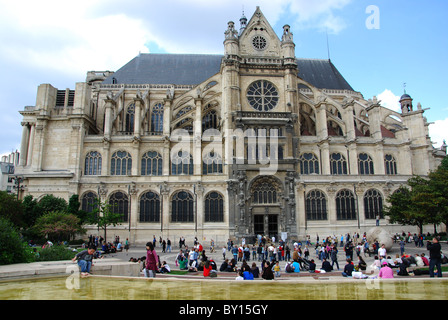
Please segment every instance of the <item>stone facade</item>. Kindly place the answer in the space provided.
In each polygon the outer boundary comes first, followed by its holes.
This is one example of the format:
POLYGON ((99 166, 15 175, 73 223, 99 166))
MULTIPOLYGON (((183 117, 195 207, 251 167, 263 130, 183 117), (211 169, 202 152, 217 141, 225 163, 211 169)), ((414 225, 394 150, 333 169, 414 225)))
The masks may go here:
MULTIPOLYGON (((428 124, 420 104, 414 109, 409 95, 402 96, 403 111, 399 113, 382 107, 375 97, 367 100, 347 83, 329 60, 297 59, 291 29, 285 24, 281 40, 276 34, 258 7, 249 22, 243 15, 240 30, 230 21, 224 35, 224 56, 141 54, 116 72, 88 72, 85 83, 77 83, 74 90, 59 90, 48 84, 39 85, 35 106, 24 107, 21 155, 18 171, 24 178, 25 192, 38 198, 49 193, 68 199, 72 194, 79 194, 84 210, 91 210, 90 204, 96 198, 116 205, 115 209, 123 214, 123 224, 109 229, 108 236, 128 237, 132 243, 145 243, 155 235, 177 242, 180 236, 223 242, 230 238, 251 238, 257 234, 293 238, 317 234, 337 234, 366 230, 374 226, 378 215, 382 226, 401 231, 403 227, 389 225, 380 212, 387 197, 415 174, 425 176, 439 164, 446 152, 433 149, 428 133, 428 124)), ((97 230, 92 225, 90 232, 96 234, 97 230)))

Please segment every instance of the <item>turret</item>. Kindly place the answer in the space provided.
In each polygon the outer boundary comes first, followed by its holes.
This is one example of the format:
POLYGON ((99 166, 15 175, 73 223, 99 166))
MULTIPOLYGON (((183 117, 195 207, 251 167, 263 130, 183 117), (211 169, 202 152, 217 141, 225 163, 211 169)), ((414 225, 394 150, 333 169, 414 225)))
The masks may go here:
POLYGON ((403 114, 408 113, 413 111, 413 107, 412 103, 413 99, 405 92, 401 97, 400 99, 401 109, 403 114))
POLYGON ((234 26, 234 22, 233 21, 229 21, 227 30, 225 31, 224 52, 226 57, 230 58, 238 55, 239 53, 239 48, 238 33, 235 28, 234 26))

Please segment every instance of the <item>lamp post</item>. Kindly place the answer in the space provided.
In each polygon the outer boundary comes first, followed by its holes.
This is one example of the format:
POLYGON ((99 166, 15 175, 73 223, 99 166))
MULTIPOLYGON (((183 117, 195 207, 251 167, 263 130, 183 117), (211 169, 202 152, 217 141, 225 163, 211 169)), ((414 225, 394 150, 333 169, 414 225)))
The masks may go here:
POLYGON ((23 185, 20 184, 23 182, 24 178, 20 176, 15 176, 13 177, 15 184, 14 188, 18 189, 17 190, 17 200, 19 200, 19 193, 24 190, 23 185))

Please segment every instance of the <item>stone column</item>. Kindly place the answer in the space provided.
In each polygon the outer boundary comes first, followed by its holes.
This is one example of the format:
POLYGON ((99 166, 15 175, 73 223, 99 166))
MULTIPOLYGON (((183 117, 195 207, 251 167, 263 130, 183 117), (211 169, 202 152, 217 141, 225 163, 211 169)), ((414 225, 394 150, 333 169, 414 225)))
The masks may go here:
POLYGON ((381 142, 382 143, 378 143, 373 154, 371 154, 373 162, 374 162, 374 173, 382 175, 386 174, 385 169, 384 156, 384 152, 383 143, 381 142))
POLYGON ((130 215, 129 220, 129 224, 131 232, 135 234, 136 233, 131 231, 135 231, 138 222, 139 216, 138 207, 138 199, 137 195, 138 191, 136 188, 136 184, 135 183, 131 183, 131 185, 129 185, 128 193, 130 205, 130 209, 128 214, 130 215))
POLYGON ((336 226, 338 222, 337 220, 336 207, 335 202, 335 198, 337 190, 335 183, 331 183, 326 189, 327 201, 328 220, 330 226, 336 226))
POLYGON ((356 143, 351 143, 347 145, 348 164, 349 168, 348 169, 350 174, 353 175, 358 175, 358 155, 356 143))
POLYGON ((170 156, 171 158, 170 149, 170 140, 171 130, 170 126, 171 114, 171 107, 172 99, 169 98, 170 94, 172 97, 174 94, 174 90, 170 91, 168 90, 167 98, 164 99, 163 118, 163 133, 164 141, 162 158, 163 156, 163 175, 166 176, 170 175, 171 165, 170 156))
POLYGON ((346 123, 346 136, 348 141, 354 141, 356 138, 353 110, 354 110, 354 99, 349 98, 345 98, 342 105, 345 110, 344 119, 345 125, 346 123))
POLYGON ((356 206, 359 224, 361 227, 365 225, 366 221, 365 222, 364 205, 364 194, 366 190, 366 186, 362 183, 357 183, 359 184, 354 185, 354 194, 356 198, 355 198, 357 202, 357 206, 356 206))
POLYGON ((30 134, 29 123, 23 122, 21 123, 22 127, 22 135, 20 152, 19 165, 20 166, 25 166, 27 163, 28 150, 29 138, 30 134))
POLYGON ((330 165, 330 160, 329 145, 327 140, 325 141, 323 141, 320 145, 320 154, 321 158, 322 174, 325 175, 329 175, 331 174, 330 165))
POLYGON ((324 103, 320 103, 316 105, 316 113, 317 111, 316 118, 316 133, 319 141, 326 140, 328 137, 327 121, 326 110, 326 104, 324 103))
POLYGON ((171 118, 171 109, 172 99, 167 99, 164 99, 163 116, 163 135, 170 136, 170 132, 171 132, 170 128, 171 118))
POLYGON ((105 110, 104 137, 105 139, 110 140, 111 136, 112 128, 112 108, 114 107, 115 103, 113 100, 104 100, 106 101, 105 110))
POLYGON ((196 207, 196 218, 195 216, 196 221, 195 221, 198 233, 200 230, 200 234, 203 234, 204 210, 204 200, 203 202, 204 194, 204 188, 201 184, 200 182, 195 185, 196 207))
POLYGON ((140 139, 141 127, 141 106, 143 102, 141 98, 138 97, 134 99, 135 110, 134 127, 134 138, 140 139))
POLYGON ((35 134, 37 145, 33 154, 33 159, 32 163, 33 163, 32 167, 33 171, 42 171, 42 164, 44 152, 45 136, 45 132, 46 120, 42 120, 40 123, 36 124, 36 132, 35 134))
POLYGON ((168 183, 164 182, 161 187, 160 189, 162 201, 161 212, 161 230, 167 230, 170 224, 170 197, 169 199, 170 189, 167 184, 168 183))
POLYGON ((202 134, 202 99, 198 97, 195 99, 196 111, 195 109, 194 132, 194 138, 193 142, 194 144, 193 153, 194 175, 202 175, 202 138, 201 140, 202 134))
POLYGON ((30 129, 30 134, 28 146, 26 165, 30 166, 32 164, 33 150, 34 146, 35 128, 35 123, 32 123, 30 129))
POLYGON ((306 186, 304 183, 299 183, 295 189, 296 195, 296 223, 297 233, 298 235, 302 233, 302 231, 304 236, 306 234, 307 222, 305 202, 306 186))
POLYGON ((110 144, 108 140, 104 140, 103 143, 103 148, 101 153, 102 157, 102 165, 101 174, 102 176, 106 176, 110 175, 110 160, 111 162, 110 155, 110 144))

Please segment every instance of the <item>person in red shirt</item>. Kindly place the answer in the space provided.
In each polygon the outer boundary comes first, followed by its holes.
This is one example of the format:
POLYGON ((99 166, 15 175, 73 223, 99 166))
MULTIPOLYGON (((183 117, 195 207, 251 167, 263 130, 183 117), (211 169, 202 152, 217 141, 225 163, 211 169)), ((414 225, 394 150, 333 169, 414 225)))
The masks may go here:
POLYGON ((210 275, 210 273, 212 269, 212 265, 211 265, 209 260, 207 260, 204 265, 203 272, 203 276, 205 277, 209 277, 210 275))

